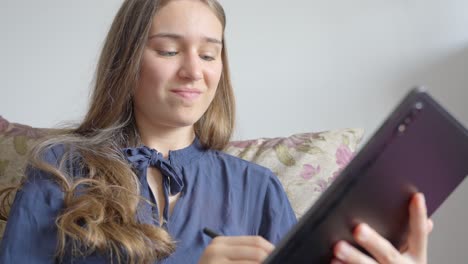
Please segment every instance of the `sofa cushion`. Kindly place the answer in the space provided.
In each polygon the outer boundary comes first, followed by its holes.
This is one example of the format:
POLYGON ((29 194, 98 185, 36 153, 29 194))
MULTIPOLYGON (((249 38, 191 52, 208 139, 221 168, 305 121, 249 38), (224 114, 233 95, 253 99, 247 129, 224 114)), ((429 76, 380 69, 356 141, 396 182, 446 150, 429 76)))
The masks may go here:
POLYGON ((270 169, 277 175, 285 190, 296 216, 300 218, 305 212, 334 180, 340 172, 349 162, 353 156, 363 135, 363 129, 341 129, 337 130, 309 133, 305 133, 292 135, 288 137, 270 138, 264 138, 242 141, 234 141, 230 143, 226 151, 231 154, 258 164, 270 169))

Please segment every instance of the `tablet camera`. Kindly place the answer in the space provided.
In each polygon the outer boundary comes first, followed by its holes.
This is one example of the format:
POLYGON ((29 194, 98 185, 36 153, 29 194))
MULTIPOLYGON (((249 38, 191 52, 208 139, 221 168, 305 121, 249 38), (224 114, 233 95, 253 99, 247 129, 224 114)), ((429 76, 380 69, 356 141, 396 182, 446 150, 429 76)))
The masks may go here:
POLYGON ((414 106, 414 107, 417 111, 421 111, 423 109, 424 105, 422 102, 417 102, 414 106))
POLYGON ((398 132, 401 134, 405 132, 407 127, 407 125, 403 123, 399 125, 398 128, 398 132))
POLYGON ((415 103, 412 110, 405 118, 398 127, 397 131, 398 129, 399 134, 401 134, 405 132, 410 124, 416 119, 417 115, 421 112, 424 107, 424 105, 422 102, 418 102, 416 103, 415 103))

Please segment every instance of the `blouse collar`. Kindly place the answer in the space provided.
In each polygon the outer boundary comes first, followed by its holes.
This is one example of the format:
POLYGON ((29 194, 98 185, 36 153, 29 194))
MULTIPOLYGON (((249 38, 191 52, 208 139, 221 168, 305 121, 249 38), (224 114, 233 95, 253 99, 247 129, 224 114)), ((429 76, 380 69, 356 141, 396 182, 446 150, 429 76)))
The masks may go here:
POLYGON ((195 138, 191 145, 182 149, 169 151, 168 159, 165 159, 161 153, 154 149, 144 146, 129 148, 124 148, 123 152, 127 159, 135 169, 145 171, 150 165, 158 168, 168 181, 166 184, 172 196, 178 193, 183 189, 184 185, 180 170, 185 165, 191 163, 194 159, 198 158, 203 154, 205 150, 198 139, 199 138, 195 138))

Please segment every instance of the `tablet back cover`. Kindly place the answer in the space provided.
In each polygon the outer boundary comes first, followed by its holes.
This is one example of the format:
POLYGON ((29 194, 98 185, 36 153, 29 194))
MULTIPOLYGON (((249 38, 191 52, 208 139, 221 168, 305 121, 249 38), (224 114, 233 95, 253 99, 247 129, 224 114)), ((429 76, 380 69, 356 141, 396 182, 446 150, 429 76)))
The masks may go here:
POLYGON ((409 200, 414 192, 424 192, 429 216, 433 213, 468 174, 468 131, 460 124, 426 93, 420 89, 414 89, 405 98, 336 180, 288 234, 265 262, 269 264, 290 263, 330 263, 332 256, 332 247, 339 240, 346 240, 357 246, 352 237, 352 230, 358 223, 366 222, 397 247, 403 242, 407 228, 409 200))

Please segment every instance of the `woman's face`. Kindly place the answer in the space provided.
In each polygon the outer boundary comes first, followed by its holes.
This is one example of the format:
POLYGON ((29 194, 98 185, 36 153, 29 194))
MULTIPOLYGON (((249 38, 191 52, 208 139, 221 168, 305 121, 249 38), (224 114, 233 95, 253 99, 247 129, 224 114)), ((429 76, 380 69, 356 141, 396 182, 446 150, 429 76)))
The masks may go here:
POLYGON ((186 0, 176 0, 170 2, 155 14, 142 58, 139 82, 134 94, 134 111, 136 120, 139 127, 168 129, 193 126, 205 112, 213 99, 221 76, 223 66, 221 57, 223 29, 222 24, 208 6, 200 1, 186 0))

